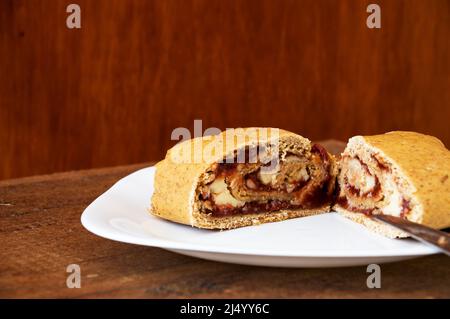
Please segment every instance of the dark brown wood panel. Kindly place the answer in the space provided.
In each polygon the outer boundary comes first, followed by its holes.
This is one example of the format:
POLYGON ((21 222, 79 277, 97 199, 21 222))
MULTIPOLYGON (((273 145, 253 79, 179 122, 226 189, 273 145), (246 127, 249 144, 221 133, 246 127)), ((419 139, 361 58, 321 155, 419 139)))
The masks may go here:
POLYGON ((81 0, 73 1, 1 0, 0 5, 0 179, 58 171, 158 160, 174 142, 170 140, 170 131, 179 126, 192 128, 194 119, 202 119, 205 127, 272 126, 285 128, 315 139, 335 138, 344 139, 356 134, 370 134, 396 129, 413 130, 436 135, 450 146, 450 36, 450 2, 446 0, 376 0, 382 11, 382 29, 376 30, 366 28, 366 5, 372 1, 348 0, 284 0, 280 1, 260 0, 230 1, 218 0, 81 0), (70 30, 65 25, 67 4, 77 2, 82 8, 82 30, 70 30))

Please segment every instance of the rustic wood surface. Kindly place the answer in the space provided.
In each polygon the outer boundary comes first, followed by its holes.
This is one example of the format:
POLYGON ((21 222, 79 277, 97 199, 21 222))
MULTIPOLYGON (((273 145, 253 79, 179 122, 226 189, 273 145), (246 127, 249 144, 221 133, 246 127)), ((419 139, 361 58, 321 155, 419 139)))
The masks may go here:
POLYGON ((205 127, 229 127, 268 126, 285 128, 316 140, 334 137, 344 140, 353 135, 378 133, 396 129, 413 130, 434 135, 450 145, 448 122, 450 115, 450 2, 446 0, 376 0, 381 8, 381 30, 368 29, 366 25, 368 0, 76 0, 81 8, 81 30, 70 30, 65 25, 67 0, 0 0, 0 179, 11 178, 62 171, 129 164, 157 160, 172 143, 170 133, 176 127, 192 128, 194 119, 202 119, 205 127))
POLYGON ((91 298, 105 297, 120 298, 183 298, 187 297, 224 298, 378 298, 450 298, 450 258, 440 255, 382 265, 382 289, 368 289, 366 285, 367 274, 365 267, 358 267, 327 269, 290 269, 244 266, 207 261, 180 255, 160 249, 120 243, 98 237, 85 230, 80 223, 80 216, 85 207, 120 178, 146 165, 139 165, 71 172, 6 181, 0 181, 0 297, 91 298), (80 289, 70 289, 66 287, 66 266, 73 263, 81 266, 82 280, 80 289))

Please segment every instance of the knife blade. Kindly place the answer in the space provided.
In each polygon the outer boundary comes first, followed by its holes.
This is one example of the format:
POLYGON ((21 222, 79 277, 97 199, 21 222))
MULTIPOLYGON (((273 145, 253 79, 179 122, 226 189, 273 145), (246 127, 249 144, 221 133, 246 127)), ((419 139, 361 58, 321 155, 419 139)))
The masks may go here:
POLYGON ((409 221, 405 219, 393 216, 387 215, 377 214, 379 215, 371 215, 372 218, 395 227, 409 234, 413 238, 426 244, 430 244, 438 249, 450 257, 450 235, 442 231, 436 230, 426 226, 416 223, 409 221))

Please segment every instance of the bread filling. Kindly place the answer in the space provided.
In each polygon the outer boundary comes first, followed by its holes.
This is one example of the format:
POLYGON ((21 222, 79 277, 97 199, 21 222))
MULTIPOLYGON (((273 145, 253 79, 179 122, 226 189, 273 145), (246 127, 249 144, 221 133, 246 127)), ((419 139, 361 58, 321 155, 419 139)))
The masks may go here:
POLYGON ((278 163, 273 169, 268 169, 268 163, 259 162, 253 163, 218 163, 212 168, 210 177, 198 187, 197 192, 201 205, 201 212, 215 216, 221 216, 268 212, 286 209, 309 209, 323 207, 330 204, 333 196, 334 180, 332 176, 332 163, 327 152, 320 145, 313 145, 310 155, 287 153, 280 156, 278 163))
POLYGON ((404 217, 411 211, 410 200, 402 193, 394 176, 388 164, 381 162, 376 156, 372 156, 366 163, 357 156, 344 155, 341 161, 341 171, 338 178, 340 187, 337 203, 342 207, 351 211, 367 214, 385 214, 400 217, 404 217))

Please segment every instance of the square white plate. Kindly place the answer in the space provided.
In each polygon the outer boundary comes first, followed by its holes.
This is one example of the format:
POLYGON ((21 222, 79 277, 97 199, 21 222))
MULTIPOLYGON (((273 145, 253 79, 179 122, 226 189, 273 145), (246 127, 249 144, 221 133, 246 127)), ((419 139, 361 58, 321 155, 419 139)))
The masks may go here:
POLYGON ((186 255, 212 260, 234 263, 265 266, 292 267, 331 267, 363 265, 396 261, 437 253, 437 249, 430 247, 411 239, 389 239, 370 232, 362 226, 344 218, 336 213, 331 213, 224 231, 203 230, 170 222, 153 216, 148 213, 153 186, 155 167, 150 167, 138 171, 122 179, 87 207, 81 217, 81 221, 84 227, 96 235, 113 240, 134 244, 158 247, 186 255))

